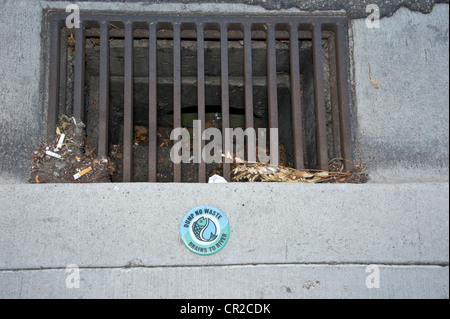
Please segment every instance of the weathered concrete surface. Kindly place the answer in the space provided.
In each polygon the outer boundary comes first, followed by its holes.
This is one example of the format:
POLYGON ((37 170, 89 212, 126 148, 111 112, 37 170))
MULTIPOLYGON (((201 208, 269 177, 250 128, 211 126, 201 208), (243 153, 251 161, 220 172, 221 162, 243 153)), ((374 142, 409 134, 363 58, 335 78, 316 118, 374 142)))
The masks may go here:
MULTIPOLYGON (((0 0, 0 42, 9 44, 0 46, 0 242, 0 297, 143 297, 289 297, 448 298, 449 221, 448 152, 448 5, 437 5, 430 15, 401 10, 391 18, 383 19, 379 30, 365 28, 364 20, 354 21, 351 29, 354 58, 355 106, 357 154, 369 167, 374 184, 358 185, 293 185, 289 184, 229 185, 75 185, 25 185, 28 155, 23 151, 40 141, 44 117, 39 80, 41 75, 41 9, 50 6, 64 8, 69 2, 10 0, 0 0), (232 237, 221 253, 206 259, 191 253, 179 242, 178 225, 185 211, 195 206, 206 203, 217 206, 227 214, 232 224, 232 237), (82 289, 69 291, 65 286, 65 266, 77 263, 82 269, 82 289), (365 264, 381 264, 381 288, 369 290, 365 286, 365 264), (230 287, 218 296, 213 286, 203 286, 195 280, 200 275, 219 279, 217 285, 230 287), (188 276, 189 289, 195 282, 199 288, 193 294, 183 295, 181 279, 188 276), (381 89, 374 90, 369 82, 368 62, 381 89), (383 180, 401 182, 384 184, 383 180)), ((90 9, 142 10, 191 11, 265 12, 261 6, 206 4, 162 4, 83 2, 90 9)), ((426 8, 432 1, 420 1, 426 8)))
POLYGON ((0 269, 41 268, 66 267, 69 263, 85 267, 121 267, 136 259, 146 266, 258 264, 263 263, 370 263, 393 264, 449 264, 449 200, 448 184, 374 184, 358 185, 250 184, 205 185, 193 184, 187 188, 182 184, 135 184, 113 185, 22 185, 2 187, 0 202, 2 209, 0 216, 0 269), (220 253, 206 258, 190 253, 180 241, 179 226, 181 219, 188 210, 202 204, 209 204, 222 210, 228 217, 232 230, 228 244, 220 253))
MULTIPOLYGON (((298 9, 309 12, 320 11, 328 11, 345 10, 350 18, 354 19, 367 17, 366 8, 368 4, 375 4, 379 6, 381 16, 390 16, 401 7, 405 7, 411 10, 426 13, 430 13, 435 3, 448 3, 448 0, 393 0, 389 1, 383 0, 363 0, 353 1, 331 0, 312 0, 308 1, 288 0, 212 0, 207 1, 203 0, 164 0, 164 3, 198 4, 202 5, 206 4, 210 5, 225 4, 241 4, 252 5, 269 10, 281 10, 298 9)), ((111 2, 116 4, 125 3, 161 4, 161 0, 90 0, 90 2, 111 2)), ((60 0, 48 0, 55 2, 64 2, 60 0)))
POLYGON ((109 297, 280 298, 332 297, 373 298, 419 297, 448 298, 449 221, 448 184, 372 184, 348 186, 337 185, 265 184, 191 185, 189 190, 178 184, 142 184, 98 185, 23 185, 3 187, 0 197, 0 297, 109 297), (185 212, 194 206, 206 203, 218 207, 227 215, 231 226, 230 240, 220 253, 209 257, 199 256, 188 251, 179 240, 179 223, 185 212), (72 263, 81 267, 82 289, 69 290, 65 286, 65 268, 72 263), (365 285, 365 267, 370 264, 380 264, 381 289, 368 290, 365 285))
MULTIPOLYGON (((380 266, 380 288, 367 288, 366 281, 371 272, 366 272, 366 265, 240 265, 238 266, 206 267, 170 267, 144 268, 80 269, 80 287, 72 289, 66 288, 66 279, 72 274, 63 269, 33 270, 27 271, 0 271, 0 298, 86 298, 140 298, 163 299, 169 298, 208 299, 212 298, 227 299, 258 299, 343 298, 402 298, 430 298, 449 299, 448 283, 449 279, 449 268, 436 266, 380 266)), ((272 306, 271 313, 278 313, 272 306)), ((179 312, 180 308, 171 310, 179 312)))
POLYGON ((40 27, 42 20, 41 9, 38 2, 28 3, 21 1, 10 1, 0 0, 0 7, 0 137, 0 183, 11 183, 26 182, 28 169, 30 165, 30 155, 25 151, 32 151, 41 140, 42 134, 41 84, 41 48, 40 27))
POLYGON ((373 181, 394 180, 412 180, 421 181, 448 180, 449 148, 449 5, 438 5, 431 14, 412 13, 405 9, 401 9, 391 18, 381 19, 379 29, 370 29, 366 27, 365 20, 357 20, 352 23, 355 87, 356 138, 358 145, 358 155, 367 166, 373 181), (377 82, 379 89, 375 89, 370 82, 369 63, 371 68, 373 80, 377 82))

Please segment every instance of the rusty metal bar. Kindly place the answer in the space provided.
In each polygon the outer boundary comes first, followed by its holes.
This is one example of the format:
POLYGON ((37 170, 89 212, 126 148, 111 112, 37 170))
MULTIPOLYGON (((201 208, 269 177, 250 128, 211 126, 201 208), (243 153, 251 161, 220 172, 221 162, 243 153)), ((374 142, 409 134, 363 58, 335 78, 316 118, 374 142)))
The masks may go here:
MULTIPOLYGON (((297 22, 301 19, 305 23, 339 23, 347 20, 346 13, 337 13, 333 15, 325 14, 312 14, 308 16, 304 15, 301 16, 293 14, 283 14, 279 13, 275 14, 248 15, 248 13, 244 13, 232 15, 216 14, 184 14, 181 12, 178 14, 162 14, 158 13, 145 15, 141 14, 116 12, 118 13, 104 12, 81 12, 81 20, 100 21, 104 20, 117 21, 129 21, 134 22, 149 23, 153 21, 157 22, 190 23, 196 23, 200 22, 207 23, 213 21, 219 23, 225 22, 231 24, 240 23, 244 20, 250 20, 256 23, 286 23, 297 22)), ((56 19, 66 20, 67 14, 62 10, 58 12, 52 12, 52 16, 56 19)))
POLYGON ((109 52, 109 25, 107 21, 102 21, 100 24, 101 31, 100 42, 100 51, 99 92, 98 121, 99 119, 98 130, 98 157, 108 157, 108 152, 109 120, 109 70, 110 63, 109 52))
POLYGON ((133 169, 132 167, 133 157, 133 78, 134 74, 133 66, 134 68, 133 49, 134 44, 133 35, 133 23, 129 21, 125 23, 125 45, 124 76, 124 138, 123 161, 123 182, 131 182, 133 169))
POLYGON ((59 107, 59 113, 68 114, 67 109, 67 105, 66 101, 67 97, 67 63, 68 47, 68 43, 69 29, 65 28, 61 29, 60 50, 60 84, 59 107))
MULTIPOLYGON (((245 98, 245 115, 246 129, 254 128, 254 124, 253 87, 253 78, 252 55, 252 23, 244 23, 244 66, 245 98)), ((256 161, 255 154, 256 150, 254 145, 247 140, 247 156, 246 161, 256 161)))
POLYGON ((254 128, 253 111, 253 81, 252 58, 252 40, 251 31, 252 25, 249 23, 244 23, 244 67, 245 89, 245 104, 246 124, 246 128, 254 128))
POLYGON ((340 147, 340 131, 339 116, 338 95, 336 69, 336 40, 334 35, 328 39, 328 43, 329 51, 328 49, 329 59, 329 67, 330 71, 329 78, 331 104, 332 122, 333 153, 333 158, 342 158, 340 147))
POLYGON ((340 129, 341 151, 342 157, 345 161, 345 168, 348 172, 353 169, 351 138, 350 106, 349 102, 348 65, 348 42, 346 25, 343 23, 339 23, 336 28, 336 64, 337 64, 336 68, 338 83, 339 118, 340 120, 340 129))
MULTIPOLYGON (((180 23, 173 23, 173 35, 174 48, 173 61, 173 98, 174 108, 173 112, 174 116, 174 128, 181 128, 182 123, 181 118, 181 48, 180 27, 180 23)), ((174 163, 174 182, 177 183, 181 182, 181 164, 174 163)))
POLYGON ((156 21, 149 24, 149 126, 148 130, 149 138, 149 161, 148 182, 157 182, 157 37, 156 35, 157 25, 156 21))
POLYGON ((203 23, 198 23, 197 26, 197 77, 198 99, 198 119, 201 125, 201 130, 198 143, 201 146, 198 155, 201 157, 198 159, 199 163, 199 183, 206 183, 206 164, 202 158, 202 151, 205 145, 205 142, 202 138, 203 131, 205 128, 205 123, 206 119, 205 114, 205 69, 204 46, 204 27, 203 23))
POLYGON ((49 70, 49 88, 48 109, 47 114, 48 118, 47 129, 47 136, 49 143, 55 138, 59 106, 60 88, 60 21, 50 21, 50 38, 53 39, 50 43, 49 70))
POLYGON ((85 38, 83 22, 80 22, 80 28, 75 28, 75 45, 74 78, 74 95, 73 112, 73 116, 78 120, 84 121, 84 115, 85 93, 85 38))
POLYGON ((301 99, 300 70, 299 41, 297 36, 298 34, 298 24, 290 24, 290 68, 291 90, 291 97, 292 119, 293 132, 294 158, 296 169, 304 169, 304 159, 303 128, 301 106, 302 108, 301 99))
MULTIPOLYGON (((173 30, 158 30, 157 35, 158 39, 162 39, 173 40, 173 30)), ((216 40, 220 38, 220 32, 216 30, 205 30, 205 34, 204 36, 205 40, 216 40)), ((180 35, 181 39, 192 40, 196 39, 196 30, 183 30, 180 35)), ((242 40, 244 37, 242 31, 233 30, 229 30, 228 35, 228 40, 242 40)), ((266 32, 259 30, 252 30, 252 39, 257 40, 266 40, 266 32)), ((148 30, 144 29, 136 29, 134 32, 134 38, 148 38, 148 30)), ((275 35, 277 40, 289 40, 290 36, 289 32, 285 31, 276 31, 275 35)), ((110 36, 116 38, 124 38, 124 30, 116 29, 112 29, 110 32, 110 36)), ((92 28, 87 30, 86 31, 86 37, 98 37, 101 31, 97 28, 92 28)), ((299 33, 299 39, 311 39, 312 35, 310 31, 305 31, 301 30, 299 33)), ((323 36, 326 38, 332 35, 330 32, 324 31, 323 36)), ((252 19, 247 19, 248 21, 252 19)))
MULTIPOLYGON (((277 89, 276 51, 275 24, 271 23, 267 25, 267 74, 268 96, 269 120, 269 129, 278 129, 279 125, 278 120, 278 112, 277 89)), ((275 164, 278 162, 279 154, 278 155, 279 149, 278 140, 276 140, 270 135, 270 163, 275 164)))
POLYGON ((314 85, 316 125, 317 150, 318 160, 318 168, 322 170, 328 170, 327 134, 326 127, 326 110, 324 94, 324 83, 323 60, 322 35, 322 28, 320 24, 313 24, 313 53, 314 75, 314 85))
MULTIPOLYGON (((225 23, 221 23, 220 28, 221 40, 220 38, 221 46, 221 84, 222 106, 222 133, 226 132, 226 129, 230 127, 229 96, 229 75, 228 52, 228 25, 225 23)), ((230 163, 227 163, 225 157, 223 160, 223 176, 228 182, 230 179, 230 171, 231 173, 230 163)), ((226 134, 222 134, 223 136, 223 146, 225 147, 226 134)), ((233 154, 224 154, 228 156, 233 154)))

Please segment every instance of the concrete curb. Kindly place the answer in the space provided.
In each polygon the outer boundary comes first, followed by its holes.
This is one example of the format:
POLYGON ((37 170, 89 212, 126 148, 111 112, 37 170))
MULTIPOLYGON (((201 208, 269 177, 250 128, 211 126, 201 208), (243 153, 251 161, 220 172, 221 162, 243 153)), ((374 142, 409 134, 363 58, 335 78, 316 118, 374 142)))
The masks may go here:
POLYGON ((323 264, 346 263, 415 264, 448 265, 449 255, 449 188, 448 184, 385 184, 341 185, 258 184, 192 185, 187 189, 183 184, 59 185, 23 185, 2 187, 0 202, 2 209, 0 216, 0 269, 21 269, 62 268, 74 263, 81 267, 120 267, 136 263, 141 266, 218 265, 274 263, 319 263, 323 264), (230 239, 226 247, 218 254, 206 258, 189 252, 179 238, 179 225, 184 214, 197 205, 212 205, 223 211, 229 220, 231 227, 230 239))
POLYGON ((449 277, 449 267, 423 266, 379 266, 379 288, 365 286, 372 271, 364 265, 259 265, 254 266, 201 267, 175 268, 143 268, 79 269, 80 288, 67 288, 66 282, 72 273, 62 269, 31 271, 0 271, 0 298, 95 298, 110 298, 191 299, 280 299, 337 298, 435 298, 448 299, 449 293, 448 283, 449 277))

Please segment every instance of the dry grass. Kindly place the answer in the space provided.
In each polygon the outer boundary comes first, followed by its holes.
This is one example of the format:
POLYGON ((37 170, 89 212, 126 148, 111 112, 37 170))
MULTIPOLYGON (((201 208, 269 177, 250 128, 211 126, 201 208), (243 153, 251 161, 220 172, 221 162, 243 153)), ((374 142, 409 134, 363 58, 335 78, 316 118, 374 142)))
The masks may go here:
POLYGON ((292 168, 281 166, 271 166, 270 164, 254 163, 249 163, 235 164, 231 174, 232 181, 237 182, 265 182, 318 183, 364 183, 368 181, 368 176, 365 172, 366 168, 361 164, 354 164, 353 170, 349 172, 345 172, 344 165, 345 160, 341 159, 332 159, 329 163, 329 171, 308 169, 302 170, 297 170, 292 168))

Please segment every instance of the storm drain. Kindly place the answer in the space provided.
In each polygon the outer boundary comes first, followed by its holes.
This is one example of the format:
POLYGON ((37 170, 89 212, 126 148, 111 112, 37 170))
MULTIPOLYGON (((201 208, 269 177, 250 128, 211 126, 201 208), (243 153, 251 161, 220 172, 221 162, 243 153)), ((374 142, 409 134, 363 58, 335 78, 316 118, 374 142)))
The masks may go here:
POLYGON ((89 142, 95 146, 99 157, 112 157, 117 163, 119 173, 115 181, 132 182, 206 182, 210 173, 220 169, 220 174, 229 180, 231 164, 224 161, 219 165, 170 163, 168 151, 175 141, 170 141, 170 130, 181 127, 190 128, 193 119, 199 120, 202 130, 211 127, 223 130, 227 128, 275 128, 279 130, 279 143, 277 149, 268 147, 271 158, 276 151, 283 165, 299 169, 328 169, 329 160, 333 158, 344 159, 346 171, 352 169, 352 154, 349 100, 347 19, 343 16, 267 15, 262 16, 194 15, 173 16, 152 14, 138 15, 88 13, 81 14, 81 28, 69 29, 64 25, 68 14, 61 12, 48 12, 49 27, 48 124, 48 138, 53 140, 59 114, 72 116, 86 123, 89 142))

